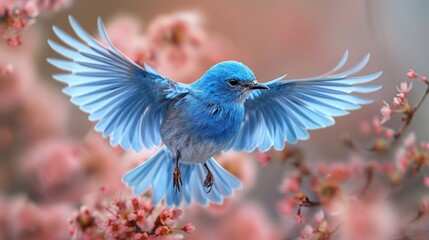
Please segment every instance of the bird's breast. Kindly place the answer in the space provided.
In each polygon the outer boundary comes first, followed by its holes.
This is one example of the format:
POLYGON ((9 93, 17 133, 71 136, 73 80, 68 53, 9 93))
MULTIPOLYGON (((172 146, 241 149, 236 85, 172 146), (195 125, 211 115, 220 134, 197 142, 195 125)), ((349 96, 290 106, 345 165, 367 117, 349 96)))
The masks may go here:
POLYGON ((201 101, 185 99, 183 101, 170 105, 163 122, 161 132, 164 143, 173 151, 180 151, 182 156, 187 152, 188 158, 194 158, 187 161, 195 162, 207 160, 215 154, 223 150, 237 133, 240 127, 244 117, 244 108, 239 106, 220 105, 212 103, 208 104, 201 101))

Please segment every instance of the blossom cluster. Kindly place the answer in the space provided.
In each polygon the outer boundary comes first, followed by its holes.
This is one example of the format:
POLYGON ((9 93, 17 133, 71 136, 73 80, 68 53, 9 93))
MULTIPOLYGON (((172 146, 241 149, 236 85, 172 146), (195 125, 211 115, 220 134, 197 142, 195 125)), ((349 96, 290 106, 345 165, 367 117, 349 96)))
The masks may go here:
POLYGON ((69 222, 69 234, 75 239, 134 239, 138 240, 159 239, 183 239, 182 233, 191 233, 196 229, 191 223, 181 226, 177 226, 177 221, 182 214, 182 210, 175 208, 167 209, 161 205, 155 206, 150 203, 150 198, 144 196, 140 197, 127 195, 123 196, 117 194, 116 192, 115 196, 102 196, 91 211, 87 206, 82 206, 80 210, 74 213, 73 217, 69 222))
POLYGON ((22 40, 21 33, 24 29, 34 24, 36 18, 39 14, 41 12, 45 13, 55 11, 61 8, 70 4, 70 0, 4 0, 0 0, 0 35, 5 42, 12 47, 16 47, 22 44, 22 40))
MULTIPOLYGON (((382 121, 375 117, 371 124, 366 123, 362 124, 361 131, 366 135, 373 132, 377 139, 370 148, 359 148, 354 142, 346 141, 346 145, 357 151, 360 155, 355 155, 347 162, 325 164, 320 162, 314 165, 309 165, 301 158, 293 158, 290 149, 283 155, 286 163, 290 163, 296 170, 288 173, 281 186, 280 191, 284 194, 282 199, 278 204, 279 212, 292 217, 295 221, 305 225, 301 232, 301 239, 335 239, 338 235, 340 239, 376 239, 413 238, 419 236, 427 236, 424 230, 427 226, 423 220, 428 214, 428 202, 426 196, 414 196, 411 189, 423 189, 429 187, 429 178, 426 172, 429 166, 429 143, 424 141, 416 142, 416 135, 412 133, 404 139, 402 145, 396 148, 393 160, 378 155, 374 155, 372 160, 368 160, 368 154, 390 154, 393 143, 399 139, 413 118, 429 91, 425 92, 416 106, 410 107, 409 98, 413 84, 402 83, 392 101, 395 109, 391 109, 386 101, 381 109, 382 121), (403 125, 398 131, 383 126, 393 114, 401 114, 403 125), (403 194, 416 199, 414 206, 406 208, 395 200, 396 194, 403 194), (318 208, 317 212, 306 213, 303 208, 318 208), (415 178, 423 180, 416 185, 415 178), (400 214, 404 214, 405 218, 399 218, 400 214)), ((411 70, 407 75, 410 79, 416 78, 420 75, 411 70)), ((422 82, 427 84, 426 77, 421 76, 422 82)), ((272 157, 268 155, 263 159, 272 157)))

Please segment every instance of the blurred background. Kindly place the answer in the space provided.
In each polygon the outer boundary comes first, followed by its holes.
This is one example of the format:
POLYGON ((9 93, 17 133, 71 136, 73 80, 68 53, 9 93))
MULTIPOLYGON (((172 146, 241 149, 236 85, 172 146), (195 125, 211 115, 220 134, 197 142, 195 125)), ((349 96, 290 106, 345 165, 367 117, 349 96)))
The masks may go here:
MULTIPOLYGON (((252 69, 259 81, 265 82, 287 73, 289 79, 304 78, 323 74, 335 66, 346 49, 350 54, 346 68, 354 65, 369 52, 372 58, 360 74, 370 74, 381 70, 385 73, 374 83, 384 86, 381 90, 368 96, 375 102, 336 120, 336 126, 310 132, 311 139, 292 147, 300 149, 308 163, 345 161, 353 155, 341 140, 346 133, 360 140, 361 123, 378 117, 383 100, 391 101, 396 86, 406 79, 406 73, 410 67, 424 75, 428 74, 429 50, 426 42, 429 37, 428 0, 409 1, 391 0, 342 1, 338 0, 320 1, 303 0, 297 1, 261 1, 251 0, 225 1, 168 0, 148 1, 135 0, 115 1, 111 0, 69 1, 39 0, 39 11, 34 23, 20 32, 22 43, 15 48, 5 41, 0 42, 0 65, 4 69, 0 82, 0 209, 12 209, 7 213, 0 210, 0 239, 56 239, 69 239, 68 220, 81 204, 91 205, 88 196, 102 187, 121 189, 120 176, 148 158, 154 152, 131 153, 112 146, 91 128, 95 125, 87 120, 87 115, 69 102, 67 97, 61 93, 62 84, 53 80, 51 75, 60 72, 45 61, 47 57, 59 57, 47 44, 47 38, 59 42, 51 29, 53 24, 71 34, 67 16, 72 15, 92 35, 98 38, 96 26, 97 17, 101 17, 114 44, 129 57, 138 63, 147 61, 168 78, 183 82, 192 82, 200 77, 208 67, 220 61, 232 59, 241 61, 252 69), (57 225, 56 233, 41 226, 43 222, 57 225), (8 229, 11 218, 18 223, 15 227, 8 229), (44 215, 43 221, 37 221, 31 217, 44 215)), ((266 166, 261 165, 257 155, 228 153, 218 159, 232 168, 246 185, 237 197, 221 207, 183 209, 185 219, 191 221, 197 228, 195 233, 184 238, 209 239, 207 232, 213 232, 212 239, 296 239, 302 228, 290 217, 279 213, 278 205, 283 193, 279 190, 284 177, 291 170, 281 161, 272 161, 266 166), (256 232, 242 235, 248 228, 256 232)), ((411 131, 418 131, 419 140, 427 140, 429 131, 426 127, 429 110, 426 103, 411 126, 411 131)), ((20 6, 26 1, 12 1, 0 0, 0 9, 5 6, 20 6)), ((416 87, 414 95, 419 96, 425 91, 416 87)), ((398 119, 388 123, 394 126, 400 124, 398 119)))

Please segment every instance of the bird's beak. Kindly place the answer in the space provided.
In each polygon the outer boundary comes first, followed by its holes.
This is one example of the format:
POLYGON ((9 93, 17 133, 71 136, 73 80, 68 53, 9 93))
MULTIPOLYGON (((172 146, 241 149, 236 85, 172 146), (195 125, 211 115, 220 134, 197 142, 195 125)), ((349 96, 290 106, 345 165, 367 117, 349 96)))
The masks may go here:
POLYGON ((269 87, 264 84, 259 83, 255 82, 255 83, 249 86, 249 89, 255 90, 256 89, 264 89, 266 90, 271 89, 269 87))

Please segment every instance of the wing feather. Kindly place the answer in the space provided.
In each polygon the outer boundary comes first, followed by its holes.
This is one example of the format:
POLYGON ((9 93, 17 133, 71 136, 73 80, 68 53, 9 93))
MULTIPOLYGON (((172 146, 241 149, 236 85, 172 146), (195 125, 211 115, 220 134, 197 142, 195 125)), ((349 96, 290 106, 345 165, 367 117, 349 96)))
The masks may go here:
POLYGON ((284 80, 285 75, 267 83, 271 90, 257 90, 251 93, 245 103, 245 118, 238 133, 225 150, 233 149, 239 151, 252 151, 257 148, 261 151, 266 151, 273 147, 277 150, 283 149, 286 142, 295 143, 299 140, 304 140, 309 138, 308 130, 328 127, 335 123, 334 117, 346 115, 352 110, 360 109, 362 105, 371 103, 372 101, 351 94, 354 93, 369 93, 379 90, 381 86, 356 86, 376 80, 383 72, 375 73, 363 76, 348 77, 361 71, 368 63, 370 55, 367 55, 353 67, 341 73, 336 73, 347 63, 348 51, 346 51, 336 66, 328 73, 312 78, 292 80, 284 80))
POLYGON ((48 39, 48 43, 52 49, 68 60, 51 58, 47 61, 59 69, 67 71, 69 73, 53 75, 53 78, 68 85, 62 92, 71 97, 70 101, 89 114, 89 120, 98 122, 94 128, 102 133, 104 137, 110 137, 110 143, 114 145, 118 144, 125 149, 131 148, 138 153, 143 148, 150 149, 161 144, 160 130, 163 117, 169 103, 173 97, 177 96, 176 91, 186 92, 186 87, 160 75, 148 65, 144 68, 140 67, 115 48, 108 37, 101 19, 98 19, 98 29, 102 38, 107 45, 102 44, 87 33, 77 22, 74 18, 70 16, 69 22, 78 39, 71 36, 62 30, 54 26, 53 30, 60 40, 68 46, 63 46, 48 39))

